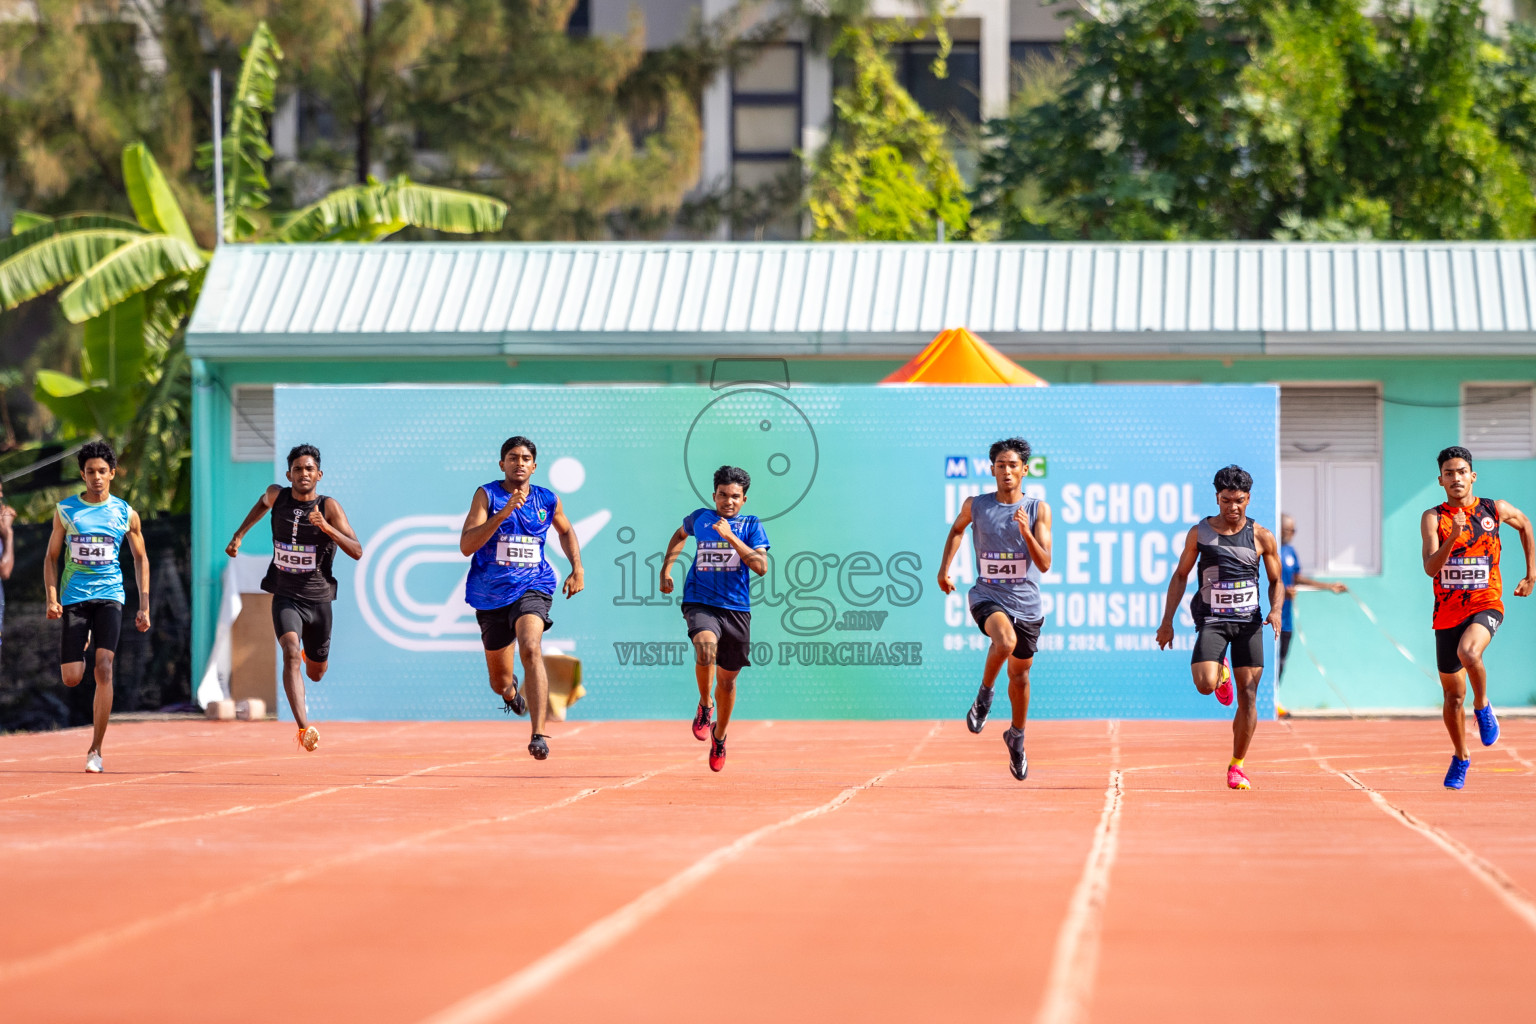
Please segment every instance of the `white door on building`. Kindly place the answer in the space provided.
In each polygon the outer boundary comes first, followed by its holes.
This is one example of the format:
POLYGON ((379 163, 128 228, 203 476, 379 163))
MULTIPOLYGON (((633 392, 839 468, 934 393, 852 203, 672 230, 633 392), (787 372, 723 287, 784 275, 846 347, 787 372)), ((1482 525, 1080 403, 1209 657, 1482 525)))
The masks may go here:
POLYGON ((1381 501, 1381 420, 1379 387, 1375 385, 1285 385, 1281 388, 1281 510, 1295 519, 1297 534, 1294 543, 1306 573, 1325 575, 1368 575, 1380 573, 1381 501))

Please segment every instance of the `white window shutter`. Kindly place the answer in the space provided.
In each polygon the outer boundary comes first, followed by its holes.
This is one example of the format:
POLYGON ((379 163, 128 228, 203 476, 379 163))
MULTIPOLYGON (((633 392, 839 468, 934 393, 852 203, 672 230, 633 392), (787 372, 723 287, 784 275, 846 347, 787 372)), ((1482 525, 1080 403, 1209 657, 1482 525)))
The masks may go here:
POLYGON ((1463 384, 1461 443, 1472 452, 1474 463, 1481 459, 1529 459, 1536 455, 1536 413, 1533 407, 1533 385, 1517 384, 1463 384))
POLYGON ((1338 461, 1326 464, 1327 505, 1324 520, 1325 558, 1317 564, 1320 571, 1333 574, 1371 574, 1379 571, 1379 546, 1381 527, 1380 500, 1380 462, 1354 462, 1338 461))
POLYGON ((1281 476, 1283 511, 1291 515, 1298 529, 1294 544, 1306 573, 1360 575, 1380 572, 1381 528, 1381 418, 1379 389, 1374 385, 1281 386, 1281 476))
MULTIPOLYGON (((1319 572, 1325 563, 1323 552, 1324 519, 1323 486, 1323 464, 1315 461, 1284 461, 1281 465, 1281 511, 1296 522, 1297 532, 1293 543, 1305 574, 1319 572)), ((1274 528, 1279 535, 1279 523, 1274 528)))
POLYGON ((269 385, 240 385, 232 389, 231 460, 237 462, 262 462, 271 463, 274 459, 274 408, 273 387, 269 385))
POLYGON ((1281 458, 1303 460, 1380 459, 1380 395, 1373 385, 1357 386, 1281 387, 1281 458))

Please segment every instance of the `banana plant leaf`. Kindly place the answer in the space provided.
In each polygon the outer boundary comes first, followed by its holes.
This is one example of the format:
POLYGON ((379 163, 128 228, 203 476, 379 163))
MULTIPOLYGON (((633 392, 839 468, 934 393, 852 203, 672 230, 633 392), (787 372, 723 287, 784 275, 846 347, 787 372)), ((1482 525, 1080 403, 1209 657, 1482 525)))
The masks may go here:
POLYGON ((505 219, 508 205, 497 199, 463 191, 417 184, 402 176, 385 183, 372 183, 339 189, 294 214, 279 230, 277 240, 285 242, 304 242, 350 240, 373 240, 409 225, 449 233, 475 233, 499 230, 505 219))
POLYGON ((71 321, 81 323, 100 315, 115 304, 149 289, 168 278, 197 271, 206 265, 209 255, 181 239, 169 235, 152 234, 138 236, 101 259, 75 280, 60 296, 60 308, 71 321))
POLYGON ((184 214, 157 163, 143 143, 132 143, 124 148, 122 156, 123 171, 130 202, 140 223, 147 231, 172 236, 192 248, 196 248, 196 242, 184 214))
POLYGON ((96 215, 78 215, 53 220, 0 240, 0 310, 12 308, 78 278, 98 262, 128 242, 144 236, 143 230, 135 224, 115 217, 96 215))

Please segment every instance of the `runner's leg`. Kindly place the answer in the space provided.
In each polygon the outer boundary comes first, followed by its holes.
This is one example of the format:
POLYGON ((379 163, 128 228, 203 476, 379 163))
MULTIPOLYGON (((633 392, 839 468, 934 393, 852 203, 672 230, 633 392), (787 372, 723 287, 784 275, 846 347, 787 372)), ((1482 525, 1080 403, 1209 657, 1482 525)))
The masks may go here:
POLYGON ((1492 635, 1481 622, 1471 622, 1463 633, 1457 648, 1457 653, 1473 692, 1475 710, 1487 706, 1487 679, 1483 656, 1485 650, 1491 641, 1492 635))
MULTIPOLYGON (((983 686, 989 689, 993 688, 996 679, 1004 664, 1009 662, 1017 642, 1017 637, 1011 621, 1006 613, 1000 610, 988 615, 985 622, 985 631, 992 642, 988 652, 983 671, 983 686)), ((1010 697, 1012 694, 1012 669, 1010 665, 1010 697)))
POLYGON ((302 652, 299 632, 285 632, 277 638, 283 654, 283 677, 285 693, 299 731, 304 731, 308 726, 305 687, 302 665, 302 652))
POLYGON ((1191 669, 1194 685, 1202 695, 1211 695, 1220 683, 1221 663, 1219 659, 1215 661, 1201 661, 1192 663, 1191 669))
POLYGON ((715 700, 717 709, 714 735, 723 740, 726 735, 726 730, 733 711, 736 695, 735 682, 740 670, 727 670, 720 667, 716 673, 715 700))
POLYGON ((696 655, 695 661, 696 681, 700 695, 699 704, 704 707, 713 707, 711 692, 716 670, 716 662, 718 647, 718 637, 712 630, 701 630, 692 637, 696 655))
POLYGON ((511 696, 515 691, 515 643, 499 650, 485 650, 490 689, 505 699, 511 696))
POLYGON ((1017 730, 1024 730, 1026 721, 1030 696, 1030 671, 1032 664, 1032 658, 1022 659, 1010 656, 1008 662, 1009 695, 1012 711, 1011 726, 1017 730))
POLYGON ((1467 673, 1464 671, 1455 673, 1439 673, 1444 695, 1443 706, 1443 720, 1452 740, 1456 759, 1467 760, 1469 755, 1465 742, 1464 728, 1465 720, 1464 702, 1466 693, 1467 673))
POLYGON ((1237 705, 1237 709, 1233 722, 1233 758, 1240 760, 1245 758, 1257 725, 1256 694, 1263 671, 1262 667, 1234 667, 1233 672, 1237 705))
POLYGON ((533 736, 542 735, 548 708, 548 681, 542 655, 542 638, 545 627, 543 617, 532 613, 519 616, 515 622, 516 644, 524 670, 524 696, 528 706, 533 736))

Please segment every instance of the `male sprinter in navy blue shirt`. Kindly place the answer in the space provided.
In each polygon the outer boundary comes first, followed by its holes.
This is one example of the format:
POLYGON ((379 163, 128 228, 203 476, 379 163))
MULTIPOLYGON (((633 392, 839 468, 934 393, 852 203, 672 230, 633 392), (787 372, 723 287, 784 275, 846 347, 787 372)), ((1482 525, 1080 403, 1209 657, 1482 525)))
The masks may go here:
POLYGON ((701 741, 710 735, 709 765, 714 772, 724 769, 726 732, 735 702, 735 680, 741 669, 750 664, 750 581, 746 568, 762 577, 767 571, 768 538, 757 517, 739 515, 750 485, 750 475, 739 467, 721 466, 714 475, 714 510, 700 508, 689 514, 670 539, 660 570, 660 589, 666 595, 675 588, 670 571, 690 536, 696 539, 696 554, 685 580, 681 609, 696 650, 696 678, 701 698, 693 722, 694 736, 701 741), (713 703, 711 699, 712 675, 715 682, 713 703))

